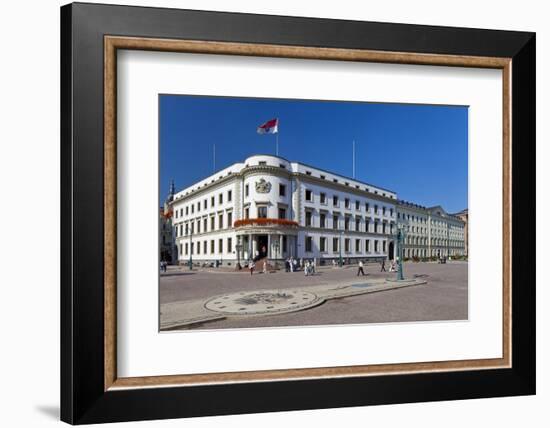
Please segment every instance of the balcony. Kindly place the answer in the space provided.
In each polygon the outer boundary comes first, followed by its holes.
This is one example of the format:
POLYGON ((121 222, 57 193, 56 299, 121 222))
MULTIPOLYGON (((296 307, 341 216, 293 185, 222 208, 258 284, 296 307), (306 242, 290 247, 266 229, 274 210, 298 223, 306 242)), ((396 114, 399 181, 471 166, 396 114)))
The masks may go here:
POLYGON ((250 226, 255 227, 275 227, 294 228, 298 228, 298 222, 290 220, 285 219, 269 218, 251 218, 247 219, 242 219, 234 221, 234 227, 238 228, 250 226))

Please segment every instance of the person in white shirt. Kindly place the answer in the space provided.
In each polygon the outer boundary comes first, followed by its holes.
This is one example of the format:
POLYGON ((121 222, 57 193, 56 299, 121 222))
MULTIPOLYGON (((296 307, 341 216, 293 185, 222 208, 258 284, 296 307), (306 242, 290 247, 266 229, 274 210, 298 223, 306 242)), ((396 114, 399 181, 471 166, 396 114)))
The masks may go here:
POLYGON ((357 275, 358 277, 360 273, 363 277, 365 275, 363 267, 363 263, 362 260, 360 260, 358 266, 358 270, 357 275))

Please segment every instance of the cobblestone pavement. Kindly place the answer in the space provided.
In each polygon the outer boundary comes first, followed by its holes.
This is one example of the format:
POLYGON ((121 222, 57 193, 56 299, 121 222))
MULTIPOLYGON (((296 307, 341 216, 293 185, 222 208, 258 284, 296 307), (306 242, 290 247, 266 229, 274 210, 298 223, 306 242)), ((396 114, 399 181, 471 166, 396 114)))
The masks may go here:
MULTIPOLYGON (((237 318, 217 320, 184 328, 199 329, 209 329, 316 325, 450 320, 465 320, 468 316, 468 290, 467 286, 468 266, 467 262, 450 262, 442 265, 435 263, 405 263, 405 276, 410 278, 417 277, 427 281, 426 284, 369 294, 330 300, 318 306, 298 312, 249 318, 237 318)), ((246 272, 237 272, 214 270, 188 270, 184 267, 172 267, 160 280, 160 304, 180 301, 204 299, 221 294, 241 291, 334 284, 348 282, 356 277, 357 267, 351 266, 346 268, 320 268, 316 275, 307 277, 301 272, 288 273, 281 271, 266 274, 256 273, 252 276, 246 272)), ((366 268, 366 280, 395 278, 395 273, 380 273, 379 265, 369 264, 366 268)))

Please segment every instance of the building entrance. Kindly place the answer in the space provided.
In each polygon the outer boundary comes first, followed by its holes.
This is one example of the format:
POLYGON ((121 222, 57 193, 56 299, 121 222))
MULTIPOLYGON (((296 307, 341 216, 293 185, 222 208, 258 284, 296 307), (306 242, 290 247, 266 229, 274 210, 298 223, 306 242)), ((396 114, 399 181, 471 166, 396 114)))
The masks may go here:
POLYGON ((388 248, 388 258, 389 260, 393 260, 394 258, 394 245, 393 241, 390 241, 388 248))
POLYGON ((257 243, 258 259, 262 258, 267 257, 268 253, 268 236, 266 235, 257 235, 257 243))

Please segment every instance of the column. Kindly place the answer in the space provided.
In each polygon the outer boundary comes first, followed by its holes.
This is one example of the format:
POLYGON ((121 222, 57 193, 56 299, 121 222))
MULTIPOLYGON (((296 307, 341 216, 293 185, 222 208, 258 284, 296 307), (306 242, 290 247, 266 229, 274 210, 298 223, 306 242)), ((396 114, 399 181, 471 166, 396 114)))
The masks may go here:
POLYGON ((283 258, 283 235, 279 235, 279 252, 277 256, 277 257, 282 258, 283 258))
POLYGON ((257 253, 257 241, 254 236, 255 235, 250 235, 252 240, 252 253, 251 258, 255 258, 257 253))
POLYGON ((268 259, 272 259, 273 257, 271 245, 271 234, 268 234, 267 251, 267 257, 268 259))

